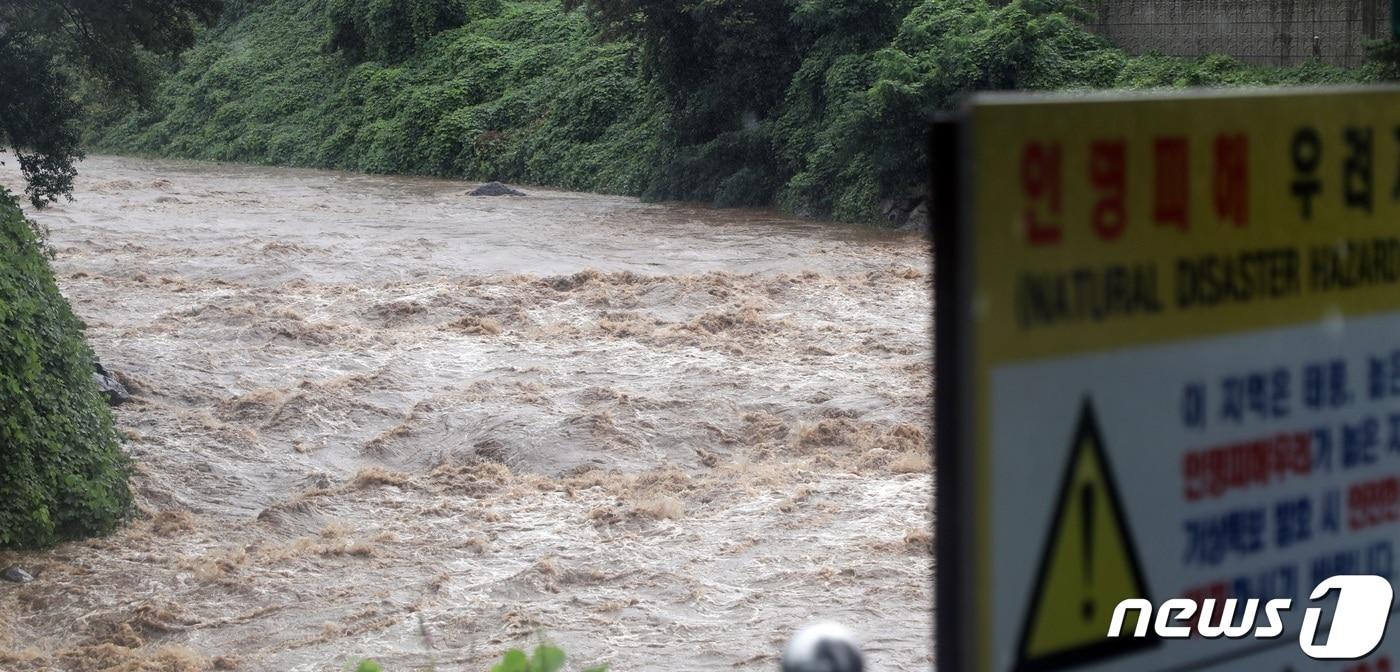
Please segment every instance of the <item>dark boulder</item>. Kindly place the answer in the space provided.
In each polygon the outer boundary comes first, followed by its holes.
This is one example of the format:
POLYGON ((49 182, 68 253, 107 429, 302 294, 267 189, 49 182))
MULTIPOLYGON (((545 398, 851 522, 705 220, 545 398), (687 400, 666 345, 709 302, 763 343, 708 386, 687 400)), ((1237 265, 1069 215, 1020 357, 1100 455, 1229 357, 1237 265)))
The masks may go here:
POLYGON ((929 211, 929 205, 927 201, 923 201, 916 206, 905 216, 903 224, 898 227, 902 231, 916 231, 928 235, 931 229, 931 221, 929 211))
POLYGON ((15 583, 27 583, 33 581, 34 577, 24 570, 16 566, 10 566, 0 572, 0 579, 15 583))
POLYGON ((880 205, 880 211, 889 227, 903 231, 916 231, 927 232, 930 228, 930 208, 929 195, 925 187, 912 187, 900 195, 884 200, 880 205))
POLYGON ((512 188, 499 182, 493 181, 484 184, 469 192, 469 196, 526 196, 524 192, 512 188))
POLYGON ((129 391, 115 376, 111 374, 99 363, 95 363, 92 375, 94 382, 97 386, 99 391, 110 406, 117 406, 130 400, 131 396, 129 391))

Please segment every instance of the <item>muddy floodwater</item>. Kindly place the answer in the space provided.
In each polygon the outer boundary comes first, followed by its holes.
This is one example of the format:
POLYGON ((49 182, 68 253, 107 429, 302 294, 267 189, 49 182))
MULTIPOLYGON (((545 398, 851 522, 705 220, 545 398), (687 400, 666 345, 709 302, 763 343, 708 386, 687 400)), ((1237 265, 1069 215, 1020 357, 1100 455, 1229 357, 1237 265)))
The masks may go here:
MULTIPOLYGON (((484 671, 505 649, 552 641, 567 649, 574 669, 605 661, 615 670, 775 670, 781 643, 804 622, 832 618, 858 631, 874 672, 926 670, 932 665, 931 518, 931 275, 927 242, 918 237, 790 219, 770 212, 714 209, 530 188, 528 197, 470 197, 464 182, 94 156, 83 163, 74 200, 33 215, 51 230, 55 272, 102 362, 128 382, 136 399, 114 411, 132 461, 139 513, 117 534, 40 553, 0 553, 0 567, 17 564, 38 576, 31 584, 0 583, 0 670, 344 670, 370 656, 390 670, 484 671)), ((13 160, 0 170, 0 184, 22 188, 13 160)))

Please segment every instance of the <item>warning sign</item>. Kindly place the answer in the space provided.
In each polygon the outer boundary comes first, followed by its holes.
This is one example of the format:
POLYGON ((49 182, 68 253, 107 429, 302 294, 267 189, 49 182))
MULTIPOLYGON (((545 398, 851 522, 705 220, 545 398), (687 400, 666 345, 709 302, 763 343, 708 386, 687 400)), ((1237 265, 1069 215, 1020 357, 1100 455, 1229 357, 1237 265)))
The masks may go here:
POLYGON ((1337 601, 1312 601, 1313 589, 1332 575, 1367 574, 1395 579, 1400 538, 1400 88, 1367 88, 1188 94, 977 97, 933 134, 938 360, 938 668, 955 672, 1265 670, 1360 672, 1400 669, 1400 636, 1389 637, 1361 661, 1314 660, 1298 644, 1305 610, 1317 606, 1325 632, 1337 601), (1289 599, 1281 637, 1257 638, 1244 626, 1219 636, 1224 604, 1289 599), (1125 599, 1146 600, 1154 612, 1128 614, 1118 636, 1109 636, 1115 609, 1125 599), (1198 605, 1197 615, 1163 619, 1158 608, 1171 599, 1198 605))
POLYGON ((1019 672, 1057 670, 1152 646, 1158 641, 1155 637, 1139 639, 1110 639, 1106 635, 1114 606, 1124 599, 1149 597, 1129 531, 1120 512, 1121 504, 1090 401, 1085 401, 1070 449, 1050 532, 1046 538, 1020 644, 1019 672))

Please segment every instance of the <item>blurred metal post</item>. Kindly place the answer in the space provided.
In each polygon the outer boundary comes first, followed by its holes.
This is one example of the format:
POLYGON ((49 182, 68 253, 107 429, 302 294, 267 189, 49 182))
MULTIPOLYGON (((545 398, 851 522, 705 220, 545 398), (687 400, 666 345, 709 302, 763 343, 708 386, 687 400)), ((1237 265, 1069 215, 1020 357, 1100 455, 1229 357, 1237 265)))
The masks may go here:
POLYGON ((864 659, 855 637, 851 631, 840 625, 832 622, 822 622, 805 627, 795 634, 789 641, 782 654, 781 672, 865 672, 864 659))

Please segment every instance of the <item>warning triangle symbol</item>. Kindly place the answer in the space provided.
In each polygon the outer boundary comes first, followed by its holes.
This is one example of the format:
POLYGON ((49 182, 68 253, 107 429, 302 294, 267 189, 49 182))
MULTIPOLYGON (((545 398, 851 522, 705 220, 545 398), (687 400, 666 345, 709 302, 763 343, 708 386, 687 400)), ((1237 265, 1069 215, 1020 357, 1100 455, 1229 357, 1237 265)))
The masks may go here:
MULTIPOLYGON (((1043 543, 1034 590, 1022 626, 1016 672, 1041 672, 1064 669, 1155 647, 1161 643, 1151 631, 1146 639, 1124 636, 1109 638, 1107 633, 1114 609, 1121 600, 1132 598, 1150 599, 1091 400, 1084 401, 1062 479, 1050 532, 1043 543)), ((1136 610, 1125 617, 1122 633, 1133 633, 1137 616, 1136 610)))

